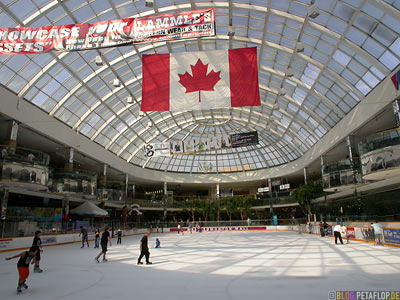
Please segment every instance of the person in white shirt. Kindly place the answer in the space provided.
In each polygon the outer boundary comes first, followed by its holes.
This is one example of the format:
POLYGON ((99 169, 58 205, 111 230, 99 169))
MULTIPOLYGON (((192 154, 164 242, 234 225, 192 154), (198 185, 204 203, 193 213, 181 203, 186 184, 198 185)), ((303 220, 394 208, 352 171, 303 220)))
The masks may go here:
POLYGON ((341 236, 342 235, 344 237, 346 237, 346 244, 349 244, 349 234, 347 230, 347 227, 346 226, 342 226, 341 236))
POLYGON ((375 221, 375 223, 372 223, 371 226, 373 227, 374 231, 375 241, 375 245, 382 244, 380 245, 384 246, 383 234, 382 225, 375 221))
POLYGON ((342 224, 337 224, 334 228, 334 234, 335 240, 335 244, 337 244, 337 241, 338 237, 340 241, 342 245, 343 243, 343 241, 341 236, 342 228, 342 224))

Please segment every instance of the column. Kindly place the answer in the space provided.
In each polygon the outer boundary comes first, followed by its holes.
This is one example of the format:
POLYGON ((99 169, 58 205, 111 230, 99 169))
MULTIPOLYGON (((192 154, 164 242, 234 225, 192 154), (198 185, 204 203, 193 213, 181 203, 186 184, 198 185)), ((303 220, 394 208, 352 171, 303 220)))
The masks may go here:
POLYGON ((103 164, 103 171, 101 175, 99 177, 99 186, 103 188, 105 188, 107 184, 107 176, 108 166, 107 164, 103 164))
POLYGON ((326 163, 326 156, 322 155, 321 156, 321 172, 323 176, 324 174, 324 166, 326 163))
POLYGON ((163 214, 163 218, 165 222, 167 219, 167 201, 168 193, 167 189, 168 187, 167 182, 164 182, 164 193, 163 214))
POLYGON ((65 163, 65 170, 72 171, 73 171, 74 152, 74 149, 70 147, 71 148, 66 148, 66 155, 67 161, 65 163))
POLYGON ((1 220, 5 220, 6 219, 7 205, 8 203, 9 189, 8 187, 4 187, 0 194, 0 218, 1 220))
POLYGON ((218 200, 220 197, 220 185, 218 184, 216 184, 216 199, 218 200))
POLYGON ((268 183, 270 198, 270 217, 272 217, 273 213, 273 203, 272 196, 273 198, 272 185, 272 179, 270 178, 268 179, 268 183))
POLYGON ((304 184, 307 185, 308 183, 307 168, 305 167, 303 168, 304 180, 304 184))
POLYGON ((127 203, 128 197, 128 186, 129 178, 128 174, 125 174, 125 204, 127 203))
POLYGON ((18 131, 19 127, 19 122, 15 121, 16 120, 12 120, 8 122, 7 127, 7 139, 4 144, 12 148, 15 148, 17 144, 18 131))
POLYGON ((354 163, 354 158, 356 155, 356 151, 354 140, 354 136, 347 136, 346 138, 346 142, 348 154, 349 159, 352 164, 354 163))
POLYGON ((400 100, 398 99, 396 99, 393 103, 393 109, 394 113, 397 126, 398 127, 400 127, 400 100))

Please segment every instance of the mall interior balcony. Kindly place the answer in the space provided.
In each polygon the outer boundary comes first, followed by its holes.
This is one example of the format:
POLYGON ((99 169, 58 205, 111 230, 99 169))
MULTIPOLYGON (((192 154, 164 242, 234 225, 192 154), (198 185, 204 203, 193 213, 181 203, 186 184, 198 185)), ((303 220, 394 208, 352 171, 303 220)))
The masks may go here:
POLYGON ((373 181, 387 179, 400 174, 400 129, 397 128, 392 129, 380 132, 366 138, 359 143, 359 148, 362 172, 364 180, 373 181))

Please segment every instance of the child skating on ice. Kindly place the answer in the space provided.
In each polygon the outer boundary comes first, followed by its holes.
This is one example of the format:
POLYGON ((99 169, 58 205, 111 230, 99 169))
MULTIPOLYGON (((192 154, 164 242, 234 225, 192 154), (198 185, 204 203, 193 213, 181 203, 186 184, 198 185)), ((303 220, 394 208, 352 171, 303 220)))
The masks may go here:
POLYGON ((17 267, 19 275, 17 290, 18 295, 22 292, 22 288, 27 289, 28 289, 28 287, 26 283, 26 279, 28 278, 29 274, 29 265, 31 261, 35 262, 35 257, 38 250, 39 252, 38 248, 32 247, 31 247, 29 251, 24 251, 17 255, 10 257, 4 259, 9 260, 17 258, 18 258, 17 267))

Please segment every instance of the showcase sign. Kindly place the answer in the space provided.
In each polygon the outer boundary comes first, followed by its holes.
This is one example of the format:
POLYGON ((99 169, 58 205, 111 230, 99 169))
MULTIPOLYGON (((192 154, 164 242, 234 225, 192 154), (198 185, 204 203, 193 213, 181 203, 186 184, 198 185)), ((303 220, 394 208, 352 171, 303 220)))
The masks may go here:
POLYGON ((136 18, 129 18, 107 21, 102 21, 91 24, 75 24, 56 26, 46 26, 35 28, 30 27, 10 28, 0 28, 0 54, 30 54, 43 53, 51 51, 71 51, 86 50, 109 47, 122 46, 134 43, 138 43, 176 39, 210 36, 215 35, 215 13, 213 8, 193 11, 188 11, 171 14, 165 14, 136 18))

